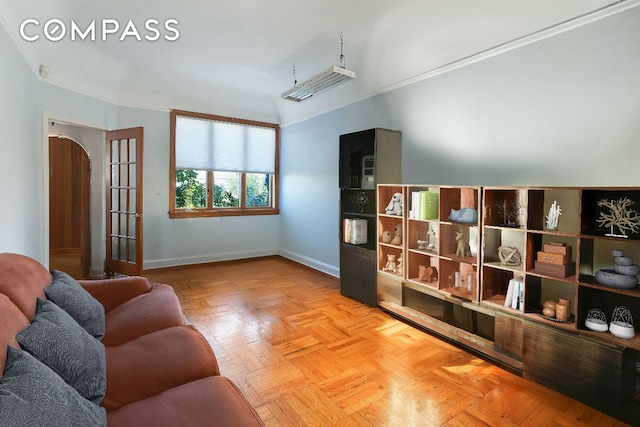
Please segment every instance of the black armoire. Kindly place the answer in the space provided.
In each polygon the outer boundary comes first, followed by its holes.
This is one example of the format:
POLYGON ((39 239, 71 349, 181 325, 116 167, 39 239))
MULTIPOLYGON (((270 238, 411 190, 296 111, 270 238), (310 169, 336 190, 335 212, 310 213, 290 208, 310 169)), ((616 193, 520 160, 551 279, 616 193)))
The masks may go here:
POLYGON ((340 136, 339 180, 340 192, 340 293, 372 306, 377 305, 376 280, 377 275, 376 234, 376 184, 401 183, 401 163, 402 159, 401 144, 402 136, 400 131, 376 128, 347 134, 340 136))

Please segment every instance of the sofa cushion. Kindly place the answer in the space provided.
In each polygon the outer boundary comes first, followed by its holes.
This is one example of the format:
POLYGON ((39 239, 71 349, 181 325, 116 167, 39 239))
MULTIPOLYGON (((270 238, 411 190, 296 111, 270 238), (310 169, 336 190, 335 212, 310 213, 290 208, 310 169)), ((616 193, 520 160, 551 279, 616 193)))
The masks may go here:
POLYGON ((101 405, 109 411, 129 403, 144 399, 176 386, 205 377, 219 374, 216 358, 208 342, 196 328, 190 325, 173 327, 147 334, 118 346, 106 348, 107 364, 107 393, 101 405))
POLYGON ((0 425, 8 427, 15 426, 106 426, 106 411, 102 408, 83 398, 50 369, 22 350, 7 346, 6 364, 0 386, 0 425))
POLYGON ((53 302, 64 310, 79 324, 88 332, 96 338, 101 339, 105 333, 105 314, 104 307, 83 288, 74 278, 63 272, 55 270, 53 272, 53 279, 51 285, 43 289, 47 299, 53 302))
POLYGON ((115 308, 127 301, 137 296, 148 293, 153 287, 145 277, 137 276, 121 276, 119 277, 106 279, 78 280, 78 283, 103 305, 106 313, 108 313, 115 308))
POLYGON ((6 354, 5 350, 8 344, 15 347, 19 346, 16 340, 16 335, 29 326, 29 321, 19 309, 7 296, 0 294, 0 379, 1 377, 1 373, 4 368, 6 354))
POLYGON ((130 426, 147 426, 162 427, 185 426, 220 426, 237 427, 264 426, 263 422, 235 384, 225 377, 219 376, 213 376, 188 383, 171 389, 152 397, 125 406, 114 411, 108 412, 107 419, 109 427, 130 426))
POLYGON ((155 285, 148 293, 140 295, 120 305, 107 313, 105 335, 102 341, 105 346, 116 346, 154 331, 185 324, 179 301, 173 289, 167 285, 155 285))
POLYGON ((55 304, 47 300, 37 299, 36 313, 30 326, 18 334, 16 338, 21 347, 50 368, 66 382, 78 391, 81 396, 98 404, 102 403, 106 390, 106 368, 105 349, 102 343, 90 335, 65 312, 55 304))
POLYGON ((45 298, 43 289, 49 285, 52 279, 51 275, 47 269, 35 260, 26 256, 12 253, 2 253, 0 256, 0 293, 8 296, 30 321, 35 313, 36 297, 45 298))

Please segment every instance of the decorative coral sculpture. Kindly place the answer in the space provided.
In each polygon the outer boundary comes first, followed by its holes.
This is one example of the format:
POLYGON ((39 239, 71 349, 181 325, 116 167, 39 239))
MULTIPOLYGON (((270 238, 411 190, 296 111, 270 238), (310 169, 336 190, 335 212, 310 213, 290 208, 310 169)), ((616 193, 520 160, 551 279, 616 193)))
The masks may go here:
POLYGON ((518 200, 513 201, 509 203, 507 200, 501 200, 494 202, 493 207, 498 216, 502 218, 503 223, 501 225, 515 228, 519 227, 520 219, 520 215, 525 206, 523 203, 518 200))
POLYGON ((625 197, 617 200, 611 200, 605 199, 598 201, 598 206, 609 209, 609 212, 600 212, 600 216, 597 220, 599 226, 609 228, 610 232, 606 234, 607 236, 628 238, 627 232, 636 233, 640 230, 640 216, 636 210, 628 208, 635 202, 625 197), (615 226, 621 234, 614 233, 615 226))

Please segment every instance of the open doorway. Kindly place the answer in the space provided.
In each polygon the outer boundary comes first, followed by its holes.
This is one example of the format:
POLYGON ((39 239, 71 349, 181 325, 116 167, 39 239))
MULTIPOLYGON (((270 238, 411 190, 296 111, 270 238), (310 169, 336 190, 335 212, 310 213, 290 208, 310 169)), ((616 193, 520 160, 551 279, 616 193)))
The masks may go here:
MULTIPOLYGON (((143 128, 139 127, 110 131, 53 117, 45 114, 45 162, 47 191, 43 203, 47 207, 45 215, 45 240, 43 257, 50 269, 62 270, 77 278, 101 278, 109 275, 105 272, 131 275, 140 274, 143 266, 143 184, 143 128), (77 155, 87 155, 89 163, 81 168, 89 171, 86 178, 76 174, 66 180, 74 185, 65 185, 52 175, 56 166, 49 163, 49 152, 56 149, 50 147, 49 138, 58 138, 74 144, 74 149, 82 149, 77 155), (85 234, 80 238, 81 250, 65 249, 78 247, 74 245, 60 246, 54 242, 54 233, 61 233, 79 222, 84 225, 85 234), (81 190, 84 185, 89 189, 80 193, 85 195, 81 207, 77 205, 63 215, 56 215, 54 200, 60 197, 72 197, 72 191, 81 190), (86 212, 82 218, 73 216, 82 212, 86 212)), ((61 168, 67 170, 74 168, 74 162, 61 168)))
POLYGON ((104 275, 105 243, 105 198, 104 194, 105 131, 88 125, 72 123, 48 116, 46 123, 46 160, 48 169, 48 193, 44 202, 48 208, 46 230, 48 240, 45 246, 47 250, 45 257, 48 261, 49 268, 64 271, 76 278, 98 278, 104 275), (59 167, 51 163, 58 148, 66 145, 68 150, 75 152, 70 158, 76 160, 68 160, 59 167), (61 215, 55 203, 59 198, 75 200, 77 205, 61 215), (61 179, 53 176, 58 168, 69 175, 61 179), (87 173, 82 175, 79 169, 84 169, 87 173), (63 239, 63 244, 58 243, 61 235, 63 239), (60 146, 52 146, 54 142, 60 146), (83 227, 79 231, 80 223, 83 227))
POLYGON ((77 278, 85 278, 90 276, 91 258, 91 222, 90 185, 90 161, 88 153, 78 142, 66 137, 50 136, 49 141, 49 234, 50 268, 63 271, 77 278))

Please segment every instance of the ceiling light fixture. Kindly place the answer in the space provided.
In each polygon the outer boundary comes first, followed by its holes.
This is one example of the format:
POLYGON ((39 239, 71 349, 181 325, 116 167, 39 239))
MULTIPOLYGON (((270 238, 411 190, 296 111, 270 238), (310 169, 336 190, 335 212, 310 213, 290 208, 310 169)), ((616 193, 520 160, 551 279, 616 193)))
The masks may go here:
POLYGON ((345 58, 342 52, 343 46, 342 34, 340 35, 341 43, 340 59, 341 65, 339 66, 335 65, 323 71, 299 84, 297 84, 295 73, 295 64, 293 68, 294 80, 294 87, 283 93, 281 97, 288 100, 299 102, 309 98, 314 95, 336 86, 346 81, 356 78, 356 72, 346 69, 345 64, 345 58))

